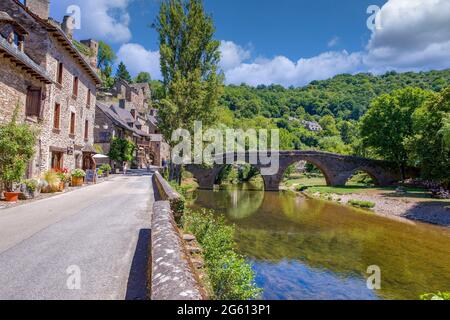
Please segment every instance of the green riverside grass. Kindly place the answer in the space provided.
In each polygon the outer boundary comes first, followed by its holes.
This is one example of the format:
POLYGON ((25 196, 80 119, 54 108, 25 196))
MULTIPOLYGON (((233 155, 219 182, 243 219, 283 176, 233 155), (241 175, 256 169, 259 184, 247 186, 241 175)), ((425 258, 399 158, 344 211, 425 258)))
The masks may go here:
POLYGON ((213 299, 222 300, 247 300, 259 298, 262 291, 255 283, 255 275, 249 262, 235 251, 236 244, 234 240, 235 228, 234 226, 227 225, 223 216, 217 216, 211 211, 186 211, 182 219, 182 225, 185 232, 189 232, 196 236, 197 240, 202 247, 207 273, 213 292, 213 299))

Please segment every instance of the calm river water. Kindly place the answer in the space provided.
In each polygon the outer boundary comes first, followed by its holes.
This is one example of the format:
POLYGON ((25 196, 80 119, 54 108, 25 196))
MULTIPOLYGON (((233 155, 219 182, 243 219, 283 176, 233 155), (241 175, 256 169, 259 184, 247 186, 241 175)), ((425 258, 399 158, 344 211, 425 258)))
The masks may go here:
POLYGON ((231 190, 211 191, 197 191, 192 207, 212 209, 227 216, 229 222, 235 224, 237 228, 236 240, 238 245, 238 251, 252 262, 258 285, 264 290, 263 299, 418 299, 420 294, 441 291, 450 291, 450 230, 420 223, 405 223, 330 203, 299 197, 287 192, 273 193, 249 190, 245 185, 231 190), (367 268, 375 264, 381 268, 381 289, 376 291, 367 289, 367 268))

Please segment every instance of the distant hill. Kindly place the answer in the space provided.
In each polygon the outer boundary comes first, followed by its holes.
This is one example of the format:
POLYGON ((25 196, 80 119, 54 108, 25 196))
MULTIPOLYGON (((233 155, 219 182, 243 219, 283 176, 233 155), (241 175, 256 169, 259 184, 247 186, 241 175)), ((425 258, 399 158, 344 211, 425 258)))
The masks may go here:
POLYGON ((338 75, 330 79, 321 81, 314 81, 305 87, 297 88, 285 88, 279 85, 251 87, 243 84, 239 86, 233 85, 226 86, 222 101, 222 105, 227 107, 234 112, 237 118, 248 118, 260 115, 270 118, 279 118, 286 115, 296 116, 305 112, 311 115, 323 116, 329 114, 341 119, 359 119, 367 110, 373 98, 385 93, 408 86, 418 87, 429 90, 439 91, 450 84, 450 69, 440 71, 418 72, 409 72, 405 73, 389 72, 380 76, 364 73, 354 75, 346 74, 338 75))

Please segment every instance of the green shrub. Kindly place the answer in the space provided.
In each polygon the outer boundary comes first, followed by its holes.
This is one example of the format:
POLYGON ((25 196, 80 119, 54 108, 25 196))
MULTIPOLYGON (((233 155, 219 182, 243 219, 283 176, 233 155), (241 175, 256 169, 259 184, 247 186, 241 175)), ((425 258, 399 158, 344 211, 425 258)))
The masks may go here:
POLYGON ((24 180, 23 183, 29 191, 33 192, 37 190, 40 182, 35 179, 26 179, 28 180, 24 180))
POLYGON ((182 218, 182 223, 185 231, 194 234, 204 251, 204 257, 209 279, 214 293, 214 298, 220 300, 246 300, 258 298, 262 290, 255 285, 255 275, 249 263, 241 256, 235 252, 235 243, 234 239, 235 227, 226 225, 224 217, 217 217, 211 212, 204 211, 200 212, 193 212, 187 211, 182 218))
POLYGON ((43 192, 46 193, 51 193, 59 191, 60 183, 61 181, 59 177, 57 172, 52 170, 50 170, 43 173, 42 178, 45 182, 45 187, 44 185, 43 192))
POLYGON ((108 164, 102 164, 99 169, 103 171, 104 172, 108 173, 111 172, 112 169, 110 165, 108 164))
POLYGON ((32 158, 35 152, 36 134, 37 134, 29 125, 17 123, 17 116, 21 108, 18 104, 14 110, 13 118, 10 123, 0 125, 0 181, 6 187, 7 191, 14 191, 14 184, 20 182, 26 171, 27 165, 32 158))
POLYGON ((368 201, 353 200, 349 200, 348 203, 349 204, 355 207, 371 209, 375 207, 376 205, 375 203, 368 201))
POLYGON ((74 169, 71 174, 73 176, 71 177, 82 178, 86 176, 86 175, 85 171, 81 169, 74 169))
POLYGON ((437 292, 439 293, 434 293, 424 294, 420 296, 420 299, 423 300, 450 300, 450 292, 437 292))

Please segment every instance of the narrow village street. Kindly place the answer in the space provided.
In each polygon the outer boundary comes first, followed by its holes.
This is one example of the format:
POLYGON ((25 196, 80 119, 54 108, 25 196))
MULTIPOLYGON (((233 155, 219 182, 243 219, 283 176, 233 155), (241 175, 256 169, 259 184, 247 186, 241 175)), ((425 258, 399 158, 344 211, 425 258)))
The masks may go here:
POLYGON ((148 242, 150 238, 150 212, 154 198, 150 173, 136 171, 126 176, 116 176, 103 183, 28 204, 7 209, 0 210, 0 299, 144 299, 146 294, 146 279, 148 252, 148 242))

